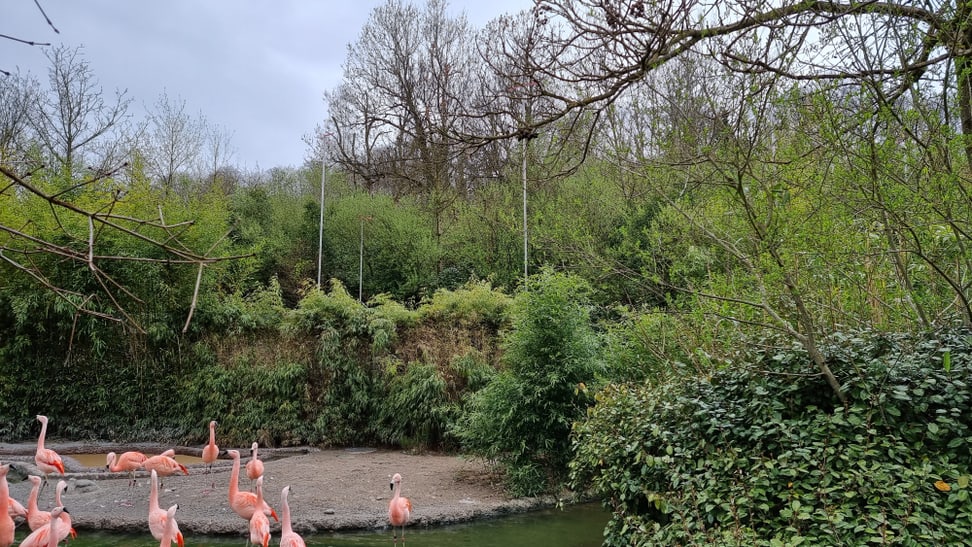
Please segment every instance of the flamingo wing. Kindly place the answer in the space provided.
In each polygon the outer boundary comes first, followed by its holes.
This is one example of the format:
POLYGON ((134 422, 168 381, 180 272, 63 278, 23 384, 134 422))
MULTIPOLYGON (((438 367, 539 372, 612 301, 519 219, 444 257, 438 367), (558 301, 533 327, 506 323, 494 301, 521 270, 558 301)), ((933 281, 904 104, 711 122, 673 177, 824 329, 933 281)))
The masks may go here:
POLYGON ((63 475, 65 471, 61 457, 53 450, 44 448, 46 449, 38 449, 35 455, 35 463, 44 473, 50 473, 57 471, 63 475))
POLYGON ((26 508, 19 502, 11 496, 8 500, 8 513, 12 518, 17 517, 21 517, 26 518, 27 514, 26 508))

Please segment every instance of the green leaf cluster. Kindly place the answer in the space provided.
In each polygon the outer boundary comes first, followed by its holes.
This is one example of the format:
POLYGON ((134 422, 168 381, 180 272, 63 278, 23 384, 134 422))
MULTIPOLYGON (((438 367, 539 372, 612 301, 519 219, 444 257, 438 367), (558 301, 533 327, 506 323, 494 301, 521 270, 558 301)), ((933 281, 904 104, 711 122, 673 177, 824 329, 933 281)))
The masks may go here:
POLYGON ((482 389, 473 395, 455 430, 463 449, 485 459, 498 462, 505 471, 509 490, 516 495, 532 495, 547 491, 565 479, 570 451, 570 431, 574 421, 582 418, 590 400, 587 386, 595 384, 601 371, 599 341, 592 327, 586 296, 589 287, 578 277, 548 271, 530 278, 530 290, 518 293, 513 303, 511 329, 504 337, 504 369, 482 389))
POLYGON ((590 488, 613 513, 605 534, 607 545, 821 545, 901 544, 918 545, 967 543, 972 527, 972 514, 968 513, 972 431, 972 391, 968 382, 972 368, 972 335, 964 330, 915 337, 872 334, 834 335, 822 345, 851 402, 845 407, 838 403, 801 348, 762 344, 750 346, 775 348, 750 351, 747 361, 717 370, 706 376, 651 385, 616 384, 600 392, 588 420, 575 426, 571 481, 576 488, 590 488))

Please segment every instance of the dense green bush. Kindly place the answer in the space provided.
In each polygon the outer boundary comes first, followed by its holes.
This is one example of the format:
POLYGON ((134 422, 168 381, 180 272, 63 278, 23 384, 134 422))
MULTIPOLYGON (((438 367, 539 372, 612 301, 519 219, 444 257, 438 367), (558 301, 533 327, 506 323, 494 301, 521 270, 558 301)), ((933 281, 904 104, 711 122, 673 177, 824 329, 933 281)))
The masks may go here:
POLYGON ((972 532, 972 513, 968 512, 972 435, 972 393, 968 382, 972 368, 972 337, 965 331, 915 339, 887 336, 831 337, 823 347, 851 402, 846 407, 839 404, 800 347, 752 353, 747 361, 712 373, 711 377, 648 385, 615 385, 600 392, 588 420, 575 428, 571 478, 575 488, 588 488, 604 501, 613 514, 606 532, 607 545, 776 545, 945 544, 966 543, 972 532))
POLYGON ((422 319, 429 319, 460 322, 465 324, 482 323, 498 328, 506 323, 512 299, 504 292, 493 288, 489 282, 483 281, 470 281, 455 290, 440 289, 436 291, 432 297, 423 302, 418 311, 422 319))
MULTIPOLYGON (((187 416, 208 417, 219 421, 219 437, 232 446, 247 446, 255 440, 264 446, 284 446, 303 443, 308 434, 306 418, 310 410, 306 391, 307 373, 302 365, 295 363, 257 363, 244 358, 230 366, 212 365, 200 368, 183 383, 181 398, 186 404, 187 416)), ((205 424, 201 421, 196 426, 200 435, 205 432, 205 424)), ((192 424, 182 424, 190 431, 192 424)))
POLYGON ((454 419, 457 407, 449 403, 446 380, 435 366, 422 363, 413 363, 402 373, 397 373, 397 367, 392 367, 387 374, 386 394, 381 403, 381 420, 384 426, 379 430, 380 439, 387 443, 398 444, 407 447, 438 447, 442 444, 445 431, 454 419))
POLYGON ((592 328, 586 298, 587 286, 580 278, 546 271, 530 279, 530 292, 521 292, 515 298, 512 311, 512 327, 504 339, 504 370, 473 396, 455 431, 465 449, 485 459, 498 461, 506 473, 509 490, 516 495, 531 495, 546 491, 566 478, 570 449, 569 435, 573 422, 583 416, 589 402, 586 385, 594 382, 600 369, 598 339, 592 328))

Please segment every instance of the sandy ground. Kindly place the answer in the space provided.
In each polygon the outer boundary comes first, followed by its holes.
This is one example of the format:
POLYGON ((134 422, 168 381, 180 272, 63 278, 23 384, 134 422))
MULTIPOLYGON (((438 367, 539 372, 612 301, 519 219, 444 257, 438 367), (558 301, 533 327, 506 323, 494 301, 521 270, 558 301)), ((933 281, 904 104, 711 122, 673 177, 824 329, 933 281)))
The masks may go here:
MULTIPOLYGON (((556 502, 553 498, 509 499, 481 463, 452 455, 414 454, 398 451, 365 449, 323 450, 302 448, 282 450, 260 449, 260 458, 265 461, 264 494, 279 516, 281 488, 291 485, 290 501, 294 529, 301 533, 386 528, 390 476, 397 472, 403 475, 402 494, 412 499, 414 509, 410 526, 431 526, 485 518, 546 507, 556 502)), ((110 473, 104 468, 83 467, 71 458, 69 453, 103 453, 136 449, 153 456, 169 447, 58 445, 49 441, 47 447, 57 450, 65 460, 66 477, 54 477, 40 493, 39 508, 53 508, 56 479, 68 480, 69 486, 62 500, 72 516, 74 528, 141 532, 147 528, 149 485, 148 474, 139 471, 137 488, 130 488, 127 473, 110 473)), ((188 474, 164 478, 159 504, 164 508, 179 504, 177 519, 183 533, 214 535, 243 535, 248 524, 229 508, 228 495, 232 460, 222 452, 210 475, 205 464, 190 464, 188 474)), ((0 444, 0 462, 14 464, 9 476, 11 495, 26 506, 31 484, 23 478, 23 473, 32 471, 34 445, 0 444)), ((178 454, 199 456, 202 448, 176 448, 178 454)), ((251 489, 248 479, 241 472, 240 489, 251 489)), ((244 466, 250 449, 239 448, 244 466)), ((273 531, 279 530, 279 523, 273 523, 273 531)))

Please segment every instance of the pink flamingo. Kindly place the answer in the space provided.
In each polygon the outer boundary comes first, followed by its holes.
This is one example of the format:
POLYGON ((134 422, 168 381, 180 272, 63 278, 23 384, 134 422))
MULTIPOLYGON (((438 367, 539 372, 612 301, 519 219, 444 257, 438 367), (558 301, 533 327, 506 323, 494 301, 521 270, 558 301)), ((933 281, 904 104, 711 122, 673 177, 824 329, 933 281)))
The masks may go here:
MULTIPOLYGON (((270 536, 270 524, 266 514, 261 511, 254 511, 249 522, 249 541, 256 545, 261 545, 261 547, 268 547, 270 536)), ((256 478, 255 491, 256 489, 256 502, 257 506, 263 505, 264 501, 262 489, 263 476, 256 478)))
POLYGON ((130 480, 129 487, 137 486, 137 482, 135 478, 135 472, 143 467, 144 463, 148 458, 144 453, 137 451, 127 451, 118 456, 114 451, 107 454, 107 461, 106 468, 111 472, 128 472, 130 480))
POLYGON ((258 442, 253 442, 251 446, 251 458, 247 463, 245 467, 247 477, 252 481, 256 481, 256 479, 263 476, 264 470, 264 465, 262 461, 258 459, 258 449, 259 445, 258 442))
POLYGON ((177 530, 175 516, 178 506, 179 505, 172 505, 166 512, 166 525, 160 538, 160 547, 171 547, 173 539, 177 541, 178 545, 182 546, 181 533, 177 535, 177 530))
POLYGON ((174 475, 181 472, 187 476, 189 473, 187 468, 174 459, 175 450, 171 449, 158 455, 147 458, 143 464, 144 469, 151 471, 155 470, 160 478, 160 485, 164 483, 161 477, 174 475))
POLYGON ((29 528, 33 531, 43 526, 45 522, 49 521, 49 514, 47 518, 39 517, 40 510, 37 503, 39 491, 42 480, 40 476, 31 475, 27 477, 33 485, 28 498, 26 510, 27 516, 27 521, 29 528))
POLYGON ((289 492, 291 487, 289 485, 284 487, 281 493, 282 517, 282 521, 280 547, 306 547, 305 543, 302 537, 292 530, 291 516, 288 499, 289 492))
MULTIPOLYGON (((210 421, 209 426, 209 441, 202 451, 202 461, 207 464, 207 474, 211 474, 213 463, 218 459, 219 450, 215 440, 215 428, 218 422, 214 421, 210 421)), ((214 478, 210 489, 215 489, 214 478)))
POLYGON ((279 520, 274 510, 267 504, 265 500, 259 506, 257 503, 257 495, 251 492, 243 492, 239 491, 238 484, 240 469, 240 453, 236 450, 228 450, 227 453, 233 458, 233 464, 229 487, 229 502, 232 509, 241 517, 249 521, 257 507, 261 507, 263 513, 268 514, 273 517, 275 521, 279 520))
POLYGON ((48 418, 43 415, 37 415, 36 419, 41 422, 42 426, 37 443, 37 449, 35 455, 35 464, 44 474, 44 479, 42 487, 47 483, 49 474, 59 472, 62 476, 65 471, 61 457, 54 450, 45 448, 44 443, 48 422, 48 418))
MULTIPOLYGON (((65 539, 68 534, 73 538, 77 537, 76 531, 72 525, 72 519, 70 514, 65 507, 65 510, 60 514, 59 519, 63 524, 63 528, 58 529, 57 539, 58 541, 65 539)), ((55 493, 55 507, 59 506, 64 507, 61 498, 61 494, 66 491, 68 487, 68 483, 62 480, 60 480, 57 485, 55 493)), ((52 513, 51 518, 55 518, 52 513)))
MULTIPOLYGON (((39 476, 30 475, 29 478, 33 485, 28 498, 27 513, 27 520, 29 528, 33 531, 46 527, 52 517, 50 512, 39 509, 37 501, 42 480, 39 476)), ((62 492, 66 490, 68 486, 67 482, 62 480, 58 482, 55 493, 55 506, 63 506, 61 499, 62 492)))
POLYGON ((402 478, 400 474, 396 473, 392 478, 390 488, 394 490, 393 496, 390 501, 388 510, 389 520, 393 528, 393 540, 397 545, 397 535, 395 535, 395 527, 401 527, 402 531, 402 542, 405 542, 404 529, 409 519, 412 509, 412 505, 409 499, 400 495, 402 478))
POLYGON ((21 517, 26 519, 27 514, 26 509, 22 504, 12 497, 10 497, 8 507, 8 514, 13 518, 21 517))
POLYGON ((64 531, 63 516, 68 515, 68 511, 62 506, 57 506, 51 512, 52 517, 47 525, 35 530, 21 542, 20 547, 55 547, 68 534, 64 531), (60 534, 64 534, 62 538, 60 534))
MULTIPOLYGON (((14 542, 14 522, 8 511, 0 511, 0 547, 10 547, 14 542)), ((0 507, 5 507, 9 506, 9 487, 6 476, 9 470, 9 464, 0 466, 0 507)))
MULTIPOLYGON (((149 503, 148 520, 150 531, 155 539, 162 541, 166 530, 169 525, 169 519, 167 511, 161 509, 159 505, 158 496, 158 476, 154 468, 151 472, 151 485, 149 503)), ((184 537, 178 527, 178 523, 172 522, 174 529, 169 541, 176 541, 179 547, 184 547, 184 537)))

